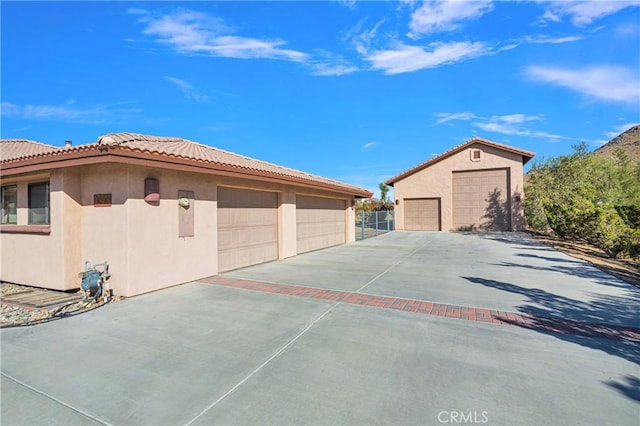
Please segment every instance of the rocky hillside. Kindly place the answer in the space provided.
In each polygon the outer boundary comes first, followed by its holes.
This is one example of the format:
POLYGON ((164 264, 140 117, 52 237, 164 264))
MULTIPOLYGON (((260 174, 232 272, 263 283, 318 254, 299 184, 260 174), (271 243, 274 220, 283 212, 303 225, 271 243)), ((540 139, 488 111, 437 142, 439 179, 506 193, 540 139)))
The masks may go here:
POLYGON ((640 162, 640 125, 637 125, 622 133, 601 147, 594 151, 594 153, 603 156, 612 157, 618 149, 622 150, 629 157, 635 161, 640 162))

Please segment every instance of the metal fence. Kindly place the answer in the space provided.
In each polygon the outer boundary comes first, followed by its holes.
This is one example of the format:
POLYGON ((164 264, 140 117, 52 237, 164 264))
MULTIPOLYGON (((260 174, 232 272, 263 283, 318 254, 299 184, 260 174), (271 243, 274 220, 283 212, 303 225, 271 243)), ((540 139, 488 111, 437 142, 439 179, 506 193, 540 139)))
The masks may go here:
POLYGON ((394 230, 394 211, 372 211, 368 212, 364 211, 356 211, 355 219, 356 233, 356 240, 360 240, 376 236, 394 230))

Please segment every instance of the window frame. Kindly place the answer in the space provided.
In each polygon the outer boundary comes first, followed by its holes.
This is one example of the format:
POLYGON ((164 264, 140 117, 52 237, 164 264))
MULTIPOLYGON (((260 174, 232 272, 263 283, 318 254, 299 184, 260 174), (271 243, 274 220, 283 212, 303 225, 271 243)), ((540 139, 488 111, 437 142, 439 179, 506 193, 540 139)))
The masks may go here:
POLYGON ((5 225, 17 225, 17 208, 18 188, 18 184, 10 184, 1 186, 0 191, 0 207, 1 211, 0 224, 5 225), (8 188, 13 188, 14 194, 14 207, 13 214, 14 220, 12 221, 10 220, 11 212, 6 213, 7 218, 5 221, 5 212, 7 209, 5 203, 5 195, 8 188))
POLYGON ((28 196, 28 225, 50 225, 50 181, 41 181, 39 182, 33 182, 28 184, 27 192, 28 196), (44 207, 34 207, 35 200, 33 199, 35 194, 32 194, 32 189, 36 188, 36 187, 44 186, 46 193, 46 198, 44 207), (34 216, 35 210, 38 209, 44 208, 44 221, 35 221, 34 216))

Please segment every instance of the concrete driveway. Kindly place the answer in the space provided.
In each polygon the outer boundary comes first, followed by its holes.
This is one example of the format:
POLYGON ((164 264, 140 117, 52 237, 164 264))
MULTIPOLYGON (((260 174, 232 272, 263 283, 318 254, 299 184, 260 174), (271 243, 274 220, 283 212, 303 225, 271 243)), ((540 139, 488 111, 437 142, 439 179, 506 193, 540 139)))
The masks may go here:
POLYGON ((233 272, 217 277, 126 300, 79 316, 32 327, 2 330, 2 424, 139 424, 162 425, 201 424, 599 424, 637 424, 640 420, 640 335, 638 315, 640 291, 581 262, 515 234, 396 233, 233 272))

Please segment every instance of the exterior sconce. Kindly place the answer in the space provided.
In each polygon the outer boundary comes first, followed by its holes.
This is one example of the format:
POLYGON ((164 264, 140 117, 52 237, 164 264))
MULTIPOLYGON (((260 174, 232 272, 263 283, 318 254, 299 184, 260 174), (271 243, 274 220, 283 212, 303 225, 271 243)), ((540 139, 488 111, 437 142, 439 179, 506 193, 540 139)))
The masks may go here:
POLYGON ((398 199, 395 200, 395 205, 399 205, 400 204, 400 200, 398 199))
POLYGON ((189 208, 190 204, 190 202, 188 198, 179 198, 178 202, 180 207, 187 209, 189 208))
POLYGON ((154 204, 158 204, 160 200, 159 184, 159 180, 155 178, 145 178, 144 196, 144 200, 148 203, 154 204))

